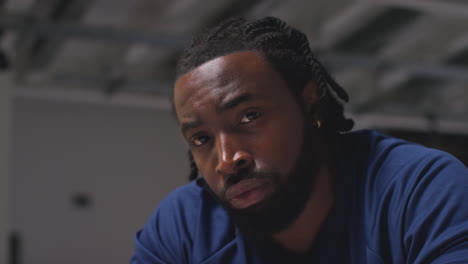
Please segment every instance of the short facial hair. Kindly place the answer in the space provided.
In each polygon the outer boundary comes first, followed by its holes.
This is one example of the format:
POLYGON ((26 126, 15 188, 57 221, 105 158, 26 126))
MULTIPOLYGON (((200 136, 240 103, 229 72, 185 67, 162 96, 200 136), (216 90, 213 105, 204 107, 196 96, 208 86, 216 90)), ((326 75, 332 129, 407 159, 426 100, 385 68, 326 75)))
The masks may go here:
POLYGON ((263 236, 281 231, 288 227, 299 215, 303 210, 312 193, 313 185, 317 176, 319 165, 318 154, 318 146, 312 139, 311 128, 306 125, 303 143, 294 168, 287 176, 285 180, 281 181, 281 177, 279 173, 275 172, 257 171, 240 171, 227 179, 226 185, 220 195, 217 195, 207 186, 208 191, 220 202, 227 211, 239 229, 241 233, 248 237, 254 237, 263 236), (273 187, 273 195, 265 200, 255 205, 241 209, 233 208, 227 201, 224 196, 225 191, 231 186, 243 180, 252 178, 269 180, 273 187))

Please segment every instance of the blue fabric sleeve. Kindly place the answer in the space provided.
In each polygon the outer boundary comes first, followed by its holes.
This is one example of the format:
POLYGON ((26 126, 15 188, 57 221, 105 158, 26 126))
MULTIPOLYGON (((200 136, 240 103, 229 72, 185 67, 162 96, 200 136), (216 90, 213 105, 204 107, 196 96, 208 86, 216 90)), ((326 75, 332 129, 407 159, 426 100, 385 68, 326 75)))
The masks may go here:
POLYGON ((198 212, 197 206, 198 204, 195 199, 186 199, 182 202, 181 197, 192 198, 190 193, 193 192, 193 188, 188 185, 175 190, 164 199, 143 228, 135 236, 135 245, 134 254, 131 259, 131 264, 136 264, 183 263, 190 263, 190 248, 193 241, 190 241, 193 223, 196 216, 192 215, 198 212), (192 208, 185 208, 188 206, 192 208))
POLYGON ((171 234, 170 229, 162 227, 161 224, 160 210, 158 209, 154 215, 150 219, 143 229, 137 232, 135 236, 135 245, 134 254, 131 260, 131 264, 153 264, 184 263, 177 259, 177 253, 173 244, 173 239, 175 237, 171 234))
POLYGON ((407 263, 435 263, 439 264, 454 263, 468 263, 468 169, 460 162, 448 154, 440 152, 421 162, 418 166, 416 171, 418 176, 414 181, 408 182, 407 191, 412 194, 407 197, 405 212, 402 219, 404 233, 403 242, 407 258, 407 263))
MULTIPOLYGON (((468 249, 467 245, 468 237, 468 169, 459 160, 447 153, 397 139, 375 134, 370 145, 369 159, 363 167, 367 168, 364 174, 365 184, 358 183, 357 191, 359 196, 363 192, 363 220, 358 219, 357 223, 363 221, 366 238, 365 242, 369 252, 387 263, 402 263, 421 264, 434 263, 438 264, 447 263, 468 263, 468 249), (364 190, 359 190, 359 186, 364 186, 364 190)), ((354 232, 357 237, 362 230, 354 232)))
POLYGON ((223 207, 214 200, 208 192, 204 191, 202 183, 195 181, 177 189, 171 193, 161 202, 156 211, 150 218, 145 226, 135 235, 135 247, 134 254, 131 260, 131 264, 175 263, 173 264, 192 263, 202 264, 209 263, 255 263, 248 259, 247 246, 242 236, 238 236, 235 227, 223 207))
POLYGON ((150 224, 154 221, 150 221, 142 230, 138 231, 135 237, 135 247, 134 254, 131 260, 131 264, 156 264, 181 263, 175 259, 175 252, 173 252, 173 248, 167 245, 168 240, 162 238, 161 232, 155 230, 159 229, 156 223, 155 227, 150 224))

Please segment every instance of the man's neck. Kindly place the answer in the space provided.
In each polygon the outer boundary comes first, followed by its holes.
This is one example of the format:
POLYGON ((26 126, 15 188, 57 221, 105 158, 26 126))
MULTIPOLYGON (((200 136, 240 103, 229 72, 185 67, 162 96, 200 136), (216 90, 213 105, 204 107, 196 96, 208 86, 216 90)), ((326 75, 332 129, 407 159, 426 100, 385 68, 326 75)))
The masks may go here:
POLYGON ((316 180, 312 188, 311 196, 307 202, 304 209, 298 217, 292 223, 288 228, 272 235, 273 240, 288 250, 297 253, 306 253, 311 249, 322 224, 328 216, 330 211, 333 206, 335 197, 334 193, 333 182, 334 173, 332 163, 330 162, 331 158, 326 161, 321 163, 316 180))

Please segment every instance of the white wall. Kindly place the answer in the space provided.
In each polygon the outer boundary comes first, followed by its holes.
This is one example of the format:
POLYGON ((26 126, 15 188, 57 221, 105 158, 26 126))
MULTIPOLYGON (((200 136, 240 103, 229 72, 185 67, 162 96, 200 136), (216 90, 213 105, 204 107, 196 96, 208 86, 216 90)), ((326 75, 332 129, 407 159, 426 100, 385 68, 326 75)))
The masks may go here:
POLYGON ((187 181, 188 165, 186 158, 186 147, 179 135, 175 121, 169 111, 57 102, 24 98, 13 100, 12 134, 13 144, 11 191, 11 207, 12 228, 21 234, 23 249, 23 264, 80 263, 128 263, 133 247, 133 235, 145 222, 160 200, 171 190, 187 181), (77 192, 89 193, 93 202, 90 208, 80 210, 73 207, 70 197, 77 192))
MULTIPOLYGON (((9 228, 9 142, 10 108, 10 98, 9 88, 0 85, 0 264, 6 264, 8 255, 7 243, 9 228)), ((8 78, 8 74, 0 72, 0 84, 6 82, 5 78, 8 78)))

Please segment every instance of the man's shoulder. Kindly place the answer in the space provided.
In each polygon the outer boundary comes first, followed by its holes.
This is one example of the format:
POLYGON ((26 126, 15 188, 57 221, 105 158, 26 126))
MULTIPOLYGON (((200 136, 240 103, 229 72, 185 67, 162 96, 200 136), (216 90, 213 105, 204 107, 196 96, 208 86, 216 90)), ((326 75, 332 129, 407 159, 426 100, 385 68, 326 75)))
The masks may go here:
POLYGON ((178 187, 166 196, 159 205, 155 213, 157 215, 164 214, 168 219, 170 215, 172 219, 168 224, 173 225, 175 220, 190 223, 194 223, 195 219, 202 217, 201 215, 211 214, 215 212, 225 212, 222 207, 207 190, 203 179, 200 178, 185 185, 178 187))
POLYGON ((405 168, 410 169, 416 166, 428 165, 441 163, 461 163, 457 159, 450 154, 441 150, 435 149, 384 134, 374 130, 363 130, 350 133, 349 138, 356 143, 357 147, 362 154, 362 158, 368 169, 376 173, 376 170, 384 170, 384 172, 393 172, 405 168))
POLYGON ((203 186, 199 180, 196 180, 181 186, 175 189, 168 194, 161 202, 158 207, 159 209, 168 207, 167 208, 171 210, 174 209, 174 206, 179 207, 185 207, 190 208, 197 207, 203 201, 199 199, 196 199, 202 197, 204 191, 203 186))
POLYGON ((174 190, 163 199, 142 230, 137 233, 136 240, 136 249, 140 254, 144 255, 148 252, 166 259, 171 263, 177 263, 196 259, 201 260, 216 253, 221 254, 226 247, 231 246, 231 241, 235 239, 236 235, 235 228, 225 210, 212 196, 205 188, 203 179, 199 179, 174 190))
POLYGON ((355 142, 366 149, 361 160, 359 173, 356 177, 358 189, 358 207, 366 224, 361 226, 371 226, 373 229, 366 229, 365 244, 384 259, 390 259, 394 258, 396 262, 403 262, 405 257, 408 263, 430 263, 435 256, 449 248, 451 242, 455 249, 460 236, 468 230, 468 210, 465 205, 468 195, 467 189, 468 183, 468 169, 458 159, 443 151, 427 147, 373 131, 361 131, 350 136, 355 137, 355 142), (427 230, 434 230, 431 236, 427 236, 427 230), (392 248, 392 255, 388 255, 388 248, 392 248), (401 230, 395 233, 391 230, 401 230))
POLYGON ((167 195, 159 204, 147 223, 146 227, 151 227, 151 229, 160 230, 162 237, 169 236, 175 238, 174 234, 175 230, 177 234, 182 237, 191 236, 195 228, 194 226, 195 220, 201 212, 200 209, 204 200, 203 198, 203 188, 194 181, 185 185, 178 187, 167 195))
POLYGON ((354 157, 359 165, 356 165, 364 183, 375 194, 382 195, 381 191, 387 190, 396 184, 402 186, 406 189, 413 187, 423 181, 436 178, 443 178, 450 181, 466 181, 467 173, 466 167, 456 158, 449 153, 397 138, 372 130, 364 130, 351 133, 348 141, 353 141, 354 151, 360 153, 354 157))
POLYGON ((354 132, 350 139, 354 147, 351 151, 350 159, 346 168, 355 172, 354 180, 355 180, 361 195, 373 205, 378 206, 383 199, 397 204, 411 198, 418 192, 434 193, 440 191, 436 183, 440 184, 444 183, 454 185, 468 183, 468 170, 459 160, 450 154, 440 150, 430 148, 370 130, 354 132))

